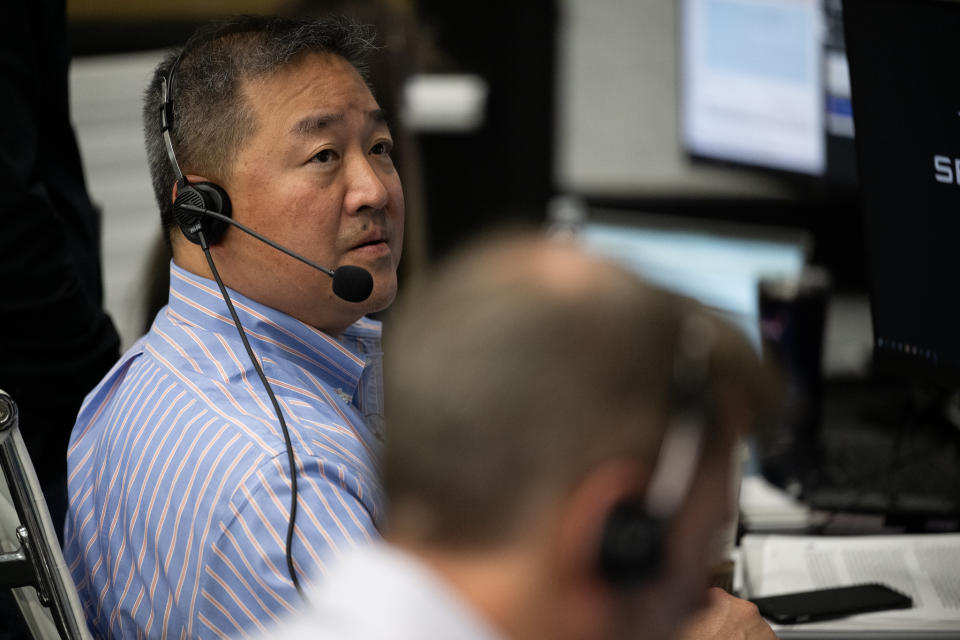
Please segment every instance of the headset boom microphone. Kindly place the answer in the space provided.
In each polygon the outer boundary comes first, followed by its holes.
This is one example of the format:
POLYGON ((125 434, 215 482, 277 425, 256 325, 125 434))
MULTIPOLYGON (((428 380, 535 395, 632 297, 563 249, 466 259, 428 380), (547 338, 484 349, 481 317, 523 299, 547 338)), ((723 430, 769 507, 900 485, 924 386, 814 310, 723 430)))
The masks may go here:
POLYGON ((333 292, 339 297, 349 302, 361 302, 367 299, 372 291, 373 285, 373 278, 367 270, 355 265, 342 265, 334 271, 324 267, 293 251, 267 238, 259 233, 223 214, 190 204, 182 203, 175 206, 174 212, 182 226, 193 228, 200 224, 200 216, 207 215, 233 226, 276 249, 330 276, 333 280, 333 292), (188 217, 183 211, 187 211, 197 214, 196 220, 182 220, 188 217))

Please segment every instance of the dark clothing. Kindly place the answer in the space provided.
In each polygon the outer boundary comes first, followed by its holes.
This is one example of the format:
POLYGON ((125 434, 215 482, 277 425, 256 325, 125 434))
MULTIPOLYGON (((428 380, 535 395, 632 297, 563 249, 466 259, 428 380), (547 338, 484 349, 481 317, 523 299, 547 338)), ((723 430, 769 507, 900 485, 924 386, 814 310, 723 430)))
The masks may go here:
MULTIPOLYGON (((102 306, 98 213, 87 195, 78 149, 69 116, 67 71, 69 62, 64 1, 13 0, 4 6, 4 34, 0 41, 0 277, 0 385, 19 405, 21 430, 42 485, 52 488, 65 476, 67 441, 81 402, 119 356, 119 336, 102 306)), ((63 511, 56 496, 47 495, 55 525, 62 524, 63 511)))
MULTIPOLYGON (((45 495, 54 524, 60 529, 66 510, 66 449, 73 423, 83 399, 119 356, 119 337, 102 304, 98 214, 87 194, 79 153, 69 117, 68 86, 68 52, 64 0, 12 0, 4 5, 4 27, 0 45, 0 386, 18 403, 21 431, 45 495)), ((0 593, 0 640, 17 640, 30 637, 8 590, 0 593)))

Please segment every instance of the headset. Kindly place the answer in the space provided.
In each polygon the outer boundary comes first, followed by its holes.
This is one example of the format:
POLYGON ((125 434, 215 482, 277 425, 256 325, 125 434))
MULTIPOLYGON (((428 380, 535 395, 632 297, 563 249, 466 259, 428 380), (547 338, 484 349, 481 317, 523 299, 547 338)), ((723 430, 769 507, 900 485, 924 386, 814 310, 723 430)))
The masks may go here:
POLYGON ((160 108, 162 135, 168 156, 176 177, 177 192, 172 206, 174 219, 185 237, 202 248, 207 262, 219 288, 251 362, 273 406, 283 435, 288 461, 291 489, 290 512, 285 544, 285 556, 289 576, 297 592, 304 598, 303 591, 295 571, 292 556, 292 545, 297 512, 298 486, 294 453, 287 425, 276 397, 253 351, 225 286, 214 263, 209 246, 221 242, 228 225, 236 227, 282 252, 323 272, 333 278, 333 294, 349 302, 361 302, 369 297, 373 287, 372 275, 363 268, 352 265, 341 265, 334 272, 276 243, 233 219, 231 201, 225 189, 211 182, 190 183, 184 175, 175 154, 170 133, 174 120, 173 95, 176 72, 186 51, 186 46, 177 56, 165 75, 161 79, 161 103, 160 108))
POLYGON ((635 588, 659 576, 663 568, 664 539, 671 519, 676 515, 686 500, 701 461, 702 445, 711 407, 709 383, 709 356, 713 341, 713 329, 705 316, 695 315, 685 320, 681 326, 674 358, 670 395, 671 416, 644 496, 626 500, 615 505, 608 516, 602 533, 598 563, 599 574, 610 584, 619 589, 635 588))
POLYGON ((185 47, 177 56, 161 81, 161 131, 168 156, 177 180, 177 194, 173 204, 173 214, 176 222, 186 238, 196 244, 203 246, 204 241, 209 244, 217 244, 222 240, 227 224, 224 220, 214 216, 205 214, 215 213, 230 219, 232 213, 232 206, 228 194, 222 187, 211 182, 190 183, 183 174, 174 150, 170 133, 173 125, 173 91, 176 72, 186 51, 185 47), (197 212, 196 207, 203 211, 197 212))

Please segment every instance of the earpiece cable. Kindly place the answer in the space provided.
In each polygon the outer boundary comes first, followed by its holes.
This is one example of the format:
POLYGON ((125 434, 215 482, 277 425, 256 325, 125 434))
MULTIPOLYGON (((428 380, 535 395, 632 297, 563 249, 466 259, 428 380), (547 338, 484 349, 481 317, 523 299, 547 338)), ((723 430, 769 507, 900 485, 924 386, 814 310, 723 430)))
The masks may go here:
POLYGON ((290 514, 286 536, 285 553, 288 571, 294 586, 300 596, 305 600, 305 596, 294 568, 292 556, 292 545, 297 511, 298 493, 297 475, 292 443, 287 426, 277 399, 249 343, 248 339, 225 287, 216 268, 206 239, 203 230, 197 232, 200 240, 200 244, 212 273, 222 294, 247 353, 254 367, 273 406, 281 428, 286 448, 290 472, 291 486, 291 497, 290 514))

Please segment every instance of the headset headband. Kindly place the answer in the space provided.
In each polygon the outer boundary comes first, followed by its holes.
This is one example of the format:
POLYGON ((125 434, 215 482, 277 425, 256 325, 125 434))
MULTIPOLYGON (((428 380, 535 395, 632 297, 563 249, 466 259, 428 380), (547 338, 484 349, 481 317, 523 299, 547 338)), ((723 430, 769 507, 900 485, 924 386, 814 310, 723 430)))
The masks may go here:
POLYGON ((173 125, 173 83, 175 74, 185 50, 185 47, 178 55, 169 69, 166 76, 161 79, 161 96, 162 102, 160 107, 161 115, 161 125, 162 135, 170 161, 175 173, 178 185, 186 182, 175 153, 172 143, 170 132, 173 125))

